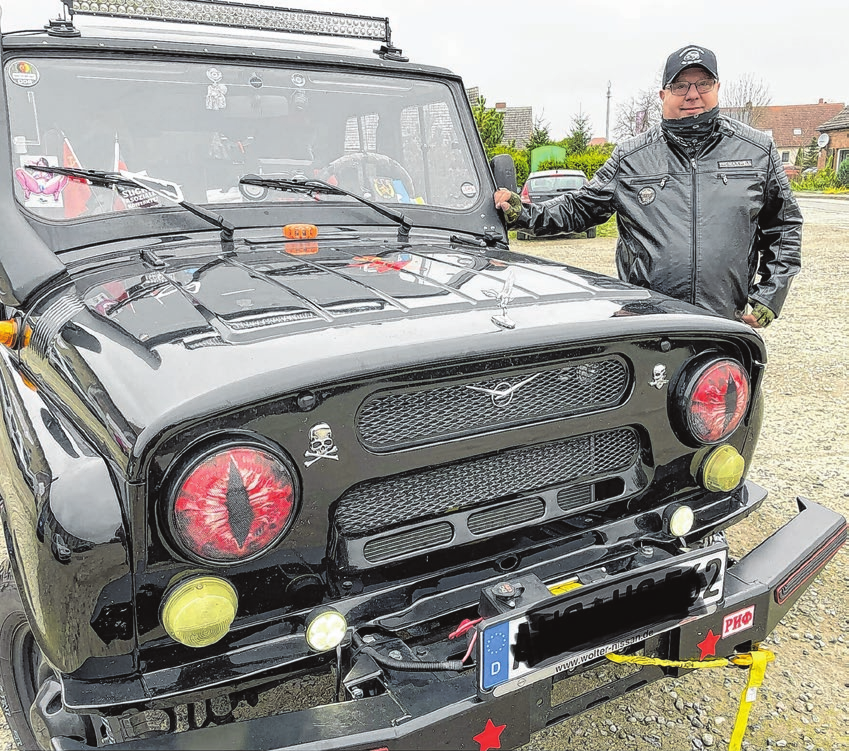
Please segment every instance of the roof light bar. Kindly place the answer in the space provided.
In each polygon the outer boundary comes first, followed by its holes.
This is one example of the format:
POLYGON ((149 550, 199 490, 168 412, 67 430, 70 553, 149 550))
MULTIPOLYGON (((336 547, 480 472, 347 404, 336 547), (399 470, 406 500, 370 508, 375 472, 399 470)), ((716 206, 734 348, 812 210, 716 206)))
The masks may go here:
POLYGON ((191 23, 259 30, 382 41, 391 45, 391 34, 387 18, 317 11, 308 11, 218 0, 62 0, 72 15, 76 14, 145 20, 154 20, 181 23, 191 23))

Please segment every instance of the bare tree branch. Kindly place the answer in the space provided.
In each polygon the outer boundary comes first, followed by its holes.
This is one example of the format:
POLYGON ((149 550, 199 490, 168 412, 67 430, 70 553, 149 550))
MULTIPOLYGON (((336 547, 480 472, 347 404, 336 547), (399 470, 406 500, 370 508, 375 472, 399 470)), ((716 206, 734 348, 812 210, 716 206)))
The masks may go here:
POLYGON ((722 112, 729 117, 740 121, 753 127, 758 127, 765 114, 764 108, 771 103, 771 95, 768 84, 748 72, 737 79, 722 84, 720 95, 722 103, 722 112))

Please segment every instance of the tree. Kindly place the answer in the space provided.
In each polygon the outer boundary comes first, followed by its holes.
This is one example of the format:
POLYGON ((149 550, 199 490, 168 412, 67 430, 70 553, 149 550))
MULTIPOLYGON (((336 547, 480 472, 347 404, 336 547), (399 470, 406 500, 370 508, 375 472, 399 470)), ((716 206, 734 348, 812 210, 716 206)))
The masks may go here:
POLYGON ((765 109, 771 101, 769 86, 749 73, 722 85, 720 96, 722 103, 722 111, 729 117, 740 121, 756 129, 765 117, 765 109))
POLYGON ((660 86, 658 82, 655 88, 642 89, 636 94, 617 107, 617 118, 613 130, 614 135, 619 139, 635 136, 647 130, 660 122, 662 117, 662 105, 658 93, 660 86))
POLYGON ((567 155, 584 153, 587 149, 592 136, 592 130, 589 116, 579 112, 572 120, 572 129, 567 137, 558 143, 567 150, 567 155))
POLYGON ((550 137, 549 123, 541 119, 541 117, 534 118, 533 129, 531 135, 526 146, 528 154, 535 148, 553 143, 550 137))
POLYGON ((813 137, 807 147, 798 149, 801 156, 799 167, 805 168, 816 167, 818 163, 820 148, 815 137, 813 137))
POLYGON ((504 114, 486 106, 484 97, 480 97, 477 104, 472 110, 476 125, 488 157, 491 158, 493 150, 502 142, 504 127, 503 121, 504 114))

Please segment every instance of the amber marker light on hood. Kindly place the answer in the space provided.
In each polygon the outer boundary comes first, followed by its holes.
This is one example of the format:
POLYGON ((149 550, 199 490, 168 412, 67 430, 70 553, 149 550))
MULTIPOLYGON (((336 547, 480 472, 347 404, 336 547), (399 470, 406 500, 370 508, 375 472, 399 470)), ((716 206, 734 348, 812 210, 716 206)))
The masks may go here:
POLYGON ((310 240, 315 239, 318 235, 318 229, 316 225, 301 223, 296 223, 283 226, 283 234, 286 238, 296 240, 310 240))
POLYGON ((196 648, 208 646, 218 641, 228 632, 235 617, 238 605, 238 596, 233 586, 226 579, 210 576, 197 576, 182 582, 167 594, 162 610, 162 622, 167 632, 174 640, 187 646, 196 648))

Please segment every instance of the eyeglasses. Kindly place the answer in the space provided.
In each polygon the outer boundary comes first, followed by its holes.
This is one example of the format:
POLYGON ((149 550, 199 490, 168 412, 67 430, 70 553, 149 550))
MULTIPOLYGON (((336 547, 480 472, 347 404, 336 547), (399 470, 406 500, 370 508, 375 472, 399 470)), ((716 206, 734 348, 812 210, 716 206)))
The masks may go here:
POLYGON ((691 86, 695 86, 698 93, 703 94, 710 92, 716 84, 716 79, 705 79, 693 83, 689 83, 685 81, 681 81, 672 83, 668 87, 672 94, 676 96, 683 96, 687 94, 691 86))

